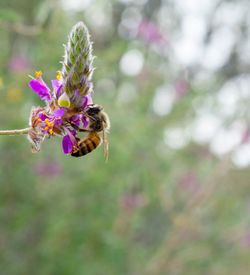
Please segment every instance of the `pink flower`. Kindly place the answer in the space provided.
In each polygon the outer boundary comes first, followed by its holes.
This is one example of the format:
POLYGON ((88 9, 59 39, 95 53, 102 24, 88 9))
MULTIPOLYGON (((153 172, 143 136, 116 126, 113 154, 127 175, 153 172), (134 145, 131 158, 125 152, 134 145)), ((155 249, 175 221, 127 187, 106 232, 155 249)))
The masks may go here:
POLYGON ((242 136, 242 138, 241 143, 244 144, 248 143, 250 140, 250 128, 246 128, 243 133, 242 136))
POLYGON ((187 81, 183 79, 178 79, 180 80, 177 80, 174 84, 175 91, 178 98, 180 98, 184 96, 188 93, 189 89, 189 85, 187 81))
POLYGON ((128 210, 132 210, 144 206, 146 201, 144 196, 141 194, 139 194, 127 193, 123 195, 120 201, 120 207, 128 210))
POLYGON ((250 248, 250 232, 247 232, 243 234, 240 239, 240 244, 241 246, 246 248, 250 248))
POLYGON ((138 36, 142 38, 146 43, 153 44, 162 44, 164 41, 164 39, 157 25, 153 22, 146 19, 143 19, 139 25, 138 30, 138 36))
POLYGON ((32 128, 29 132, 28 137, 33 146, 33 151, 36 152, 40 150, 40 145, 46 136, 52 136, 56 134, 63 135, 62 144, 62 149, 65 154, 71 154, 78 146, 76 135, 80 127, 87 128, 89 123, 84 111, 92 102, 91 94, 82 95, 76 90, 74 94, 75 100, 79 100, 80 104, 77 112, 72 112, 70 99, 63 89, 63 82, 59 74, 58 79, 52 81, 52 92, 42 77, 42 72, 36 72, 36 78, 30 79, 29 86, 47 105, 41 109, 41 107, 33 109, 31 113, 30 125, 32 128), (61 101, 64 105, 60 105, 61 101))
POLYGON ((48 159, 48 160, 41 161, 35 164, 34 169, 35 173, 40 176, 43 177, 54 177, 58 176, 62 174, 63 169, 60 165, 60 164, 55 161, 52 161, 48 159))
POLYGON ((200 185, 199 185, 197 177, 194 173, 190 171, 183 175, 181 177, 178 182, 177 182, 179 186, 183 189, 192 193, 198 191, 200 189, 200 185))
POLYGON ((14 73, 23 73, 30 69, 30 65, 28 61, 24 56, 20 56, 16 55, 17 56, 12 56, 9 62, 8 66, 10 71, 14 73))

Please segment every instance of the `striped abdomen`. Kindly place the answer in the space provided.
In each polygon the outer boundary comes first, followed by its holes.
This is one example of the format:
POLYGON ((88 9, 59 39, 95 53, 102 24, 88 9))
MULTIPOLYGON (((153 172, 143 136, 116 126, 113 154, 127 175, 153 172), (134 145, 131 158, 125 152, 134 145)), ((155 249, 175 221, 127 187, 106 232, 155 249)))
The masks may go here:
POLYGON ((91 132, 86 138, 78 142, 78 150, 72 153, 71 156, 78 157, 84 156, 85 155, 91 152, 99 146, 101 142, 101 139, 97 132, 91 132))

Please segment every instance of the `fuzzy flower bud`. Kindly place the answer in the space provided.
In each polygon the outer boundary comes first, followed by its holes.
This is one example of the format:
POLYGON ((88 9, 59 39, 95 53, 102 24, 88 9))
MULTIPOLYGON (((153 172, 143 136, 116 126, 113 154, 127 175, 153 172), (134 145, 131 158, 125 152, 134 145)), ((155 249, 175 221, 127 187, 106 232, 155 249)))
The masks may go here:
POLYGON ((76 98, 75 93, 77 93, 81 97, 85 96, 92 91, 92 84, 91 80, 93 71, 92 61, 93 63, 92 48, 92 43, 90 40, 90 36, 87 28, 83 22, 78 22, 72 29, 69 35, 67 44, 65 47, 65 54, 62 69, 62 76, 64 83, 64 90, 69 97, 71 102, 74 106, 79 107, 79 98, 76 98))

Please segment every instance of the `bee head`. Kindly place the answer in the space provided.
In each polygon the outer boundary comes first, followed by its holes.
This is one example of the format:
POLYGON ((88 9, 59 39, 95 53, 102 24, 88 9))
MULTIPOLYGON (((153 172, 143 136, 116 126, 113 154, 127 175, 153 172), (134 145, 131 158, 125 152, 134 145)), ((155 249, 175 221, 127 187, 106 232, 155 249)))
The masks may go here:
POLYGON ((89 105, 86 111, 87 115, 91 116, 99 114, 103 109, 103 107, 99 105, 95 104, 90 104, 92 105, 89 105))

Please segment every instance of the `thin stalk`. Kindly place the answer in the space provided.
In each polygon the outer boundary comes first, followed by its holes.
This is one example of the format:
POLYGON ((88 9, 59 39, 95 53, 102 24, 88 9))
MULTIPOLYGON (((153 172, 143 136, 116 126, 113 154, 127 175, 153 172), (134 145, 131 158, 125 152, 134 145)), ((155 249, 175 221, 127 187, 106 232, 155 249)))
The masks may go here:
POLYGON ((28 133, 31 128, 26 128, 22 129, 8 130, 0 130, 0 135, 23 135, 28 134, 28 133))

